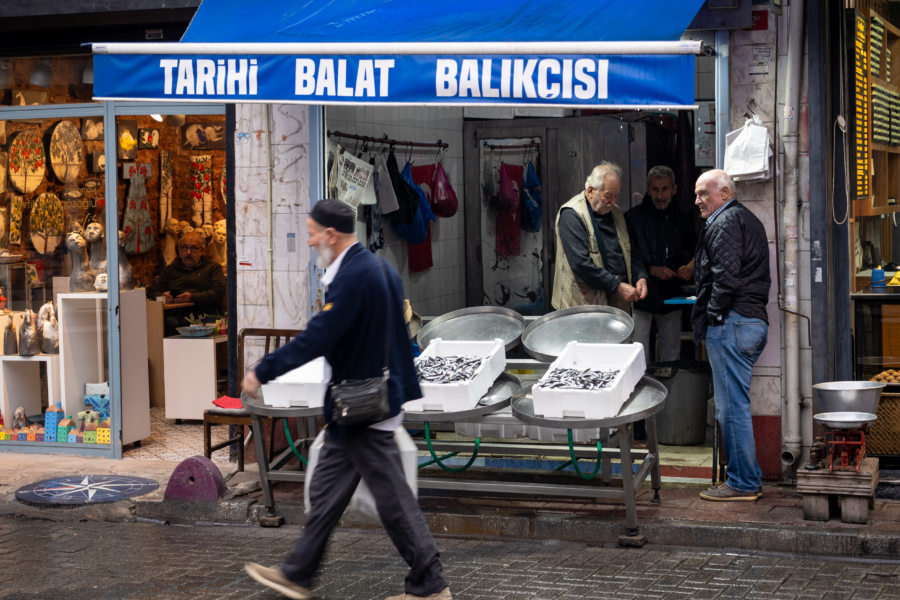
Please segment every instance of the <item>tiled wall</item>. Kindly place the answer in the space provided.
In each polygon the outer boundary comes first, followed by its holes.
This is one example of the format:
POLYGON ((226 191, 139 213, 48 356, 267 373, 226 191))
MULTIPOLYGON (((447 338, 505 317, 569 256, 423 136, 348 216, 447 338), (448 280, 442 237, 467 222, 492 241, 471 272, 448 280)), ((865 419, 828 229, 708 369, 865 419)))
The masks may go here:
MULTIPOLYGON (((431 225, 432 254, 434 266, 426 271, 412 274, 408 270, 407 243, 396 235, 385 219, 385 248, 378 253, 397 269, 403 279, 405 292, 415 311, 422 315, 439 315, 465 306, 465 242, 463 194, 463 160, 462 146, 463 114, 461 108, 396 107, 326 107, 326 130, 380 137, 386 134, 395 140, 430 142, 441 140, 450 144, 443 156, 443 166, 457 195, 460 210, 453 217, 440 219, 431 225)), ((430 149, 417 149, 412 156, 413 164, 424 165, 434 163, 435 151, 430 149)), ((401 170, 406 160, 405 149, 397 148, 396 154, 401 170)), ((353 148, 352 141, 338 140, 346 147, 353 148)))
POLYGON ((235 177, 238 328, 267 327, 298 329, 303 327, 307 315, 309 250, 306 245, 307 238, 305 220, 309 210, 309 151, 308 108, 297 105, 268 105, 271 146, 271 172, 266 144, 266 105, 238 104, 236 110, 235 157, 235 177), (269 236, 270 222, 267 206, 267 186, 271 179, 271 245, 269 236), (268 259, 272 259, 272 281, 270 286, 268 274, 268 259), (274 304, 274 319, 270 318, 269 303, 272 297, 274 304))

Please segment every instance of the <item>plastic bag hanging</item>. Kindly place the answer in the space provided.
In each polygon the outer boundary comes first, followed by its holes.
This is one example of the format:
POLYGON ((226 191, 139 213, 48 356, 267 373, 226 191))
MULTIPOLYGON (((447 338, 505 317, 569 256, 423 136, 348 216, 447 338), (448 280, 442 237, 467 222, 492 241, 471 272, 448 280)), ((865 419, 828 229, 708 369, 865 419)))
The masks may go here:
POLYGON ((437 216, 446 218, 455 215, 458 210, 458 199, 442 166, 442 163, 438 162, 435 166, 434 178, 431 185, 433 194, 432 203, 432 207, 434 212, 437 216))
POLYGON ((504 164, 500 168, 500 192, 498 198, 495 224, 496 244, 495 249, 497 256, 517 256, 521 250, 521 227, 519 191, 522 183, 523 167, 520 165, 504 164))
POLYGON ((537 232, 541 230, 542 224, 542 197, 541 184, 534 166, 533 161, 529 161, 526 166, 521 195, 521 225, 522 229, 528 232, 537 232))
POLYGON ((772 162, 769 158, 773 156, 768 130, 756 115, 752 119, 748 119, 743 128, 726 133, 726 145, 723 169, 736 181, 757 180, 770 179, 773 175, 772 162))

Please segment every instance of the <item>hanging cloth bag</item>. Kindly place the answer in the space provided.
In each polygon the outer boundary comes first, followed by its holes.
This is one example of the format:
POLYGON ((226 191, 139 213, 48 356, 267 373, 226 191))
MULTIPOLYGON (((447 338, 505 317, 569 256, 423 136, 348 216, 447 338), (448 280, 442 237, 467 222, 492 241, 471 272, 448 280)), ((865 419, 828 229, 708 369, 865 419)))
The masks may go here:
POLYGON ((526 166, 521 196, 521 226, 524 231, 529 232, 539 232, 542 227, 542 197, 541 186, 533 161, 529 161, 526 166))
POLYGON ((438 162, 435 167, 433 180, 431 184, 432 194, 432 207, 434 212, 437 216, 446 218, 455 215, 458 209, 458 201, 456 195, 442 166, 442 163, 438 162))
MULTIPOLYGON (((393 150, 389 154, 387 161, 388 174, 393 186, 398 207, 396 211, 390 212, 389 216, 393 223, 401 225, 407 225, 411 224, 415 221, 418 210, 418 195, 411 180, 406 181, 400 172, 396 157, 393 150)), ((424 239, 424 230, 421 237, 424 239)))
POLYGON ((500 191, 498 197, 495 225, 495 251, 498 256, 518 256, 521 250, 521 227, 519 191, 522 183, 523 167, 520 165, 504 164, 500 168, 500 191))

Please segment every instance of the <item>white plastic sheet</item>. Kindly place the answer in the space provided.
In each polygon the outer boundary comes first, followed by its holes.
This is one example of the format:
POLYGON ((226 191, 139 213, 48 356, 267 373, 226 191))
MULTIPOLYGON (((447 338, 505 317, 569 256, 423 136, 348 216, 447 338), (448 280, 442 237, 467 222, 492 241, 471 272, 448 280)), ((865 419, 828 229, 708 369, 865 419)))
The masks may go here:
MULTIPOLYGON (((400 451, 403 470, 407 483, 416 497, 418 492, 417 479, 418 467, 417 448, 413 440, 404 428, 398 427, 394 432, 394 439, 398 446, 400 451)), ((379 520, 374 498, 366 483, 361 480, 346 510, 376 521, 379 520)), ((304 483, 304 501, 305 513, 309 513, 311 507, 309 490, 318 459, 325 442, 324 438, 325 430, 323 429, 316 437, 310 449, 308 460, 307 471, 304 483)))

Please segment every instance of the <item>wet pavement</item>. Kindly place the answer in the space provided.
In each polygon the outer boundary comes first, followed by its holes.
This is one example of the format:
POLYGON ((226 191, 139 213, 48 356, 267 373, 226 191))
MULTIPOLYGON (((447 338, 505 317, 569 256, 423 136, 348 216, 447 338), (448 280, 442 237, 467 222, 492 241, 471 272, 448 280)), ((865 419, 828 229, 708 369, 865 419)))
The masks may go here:
MULTIPOLYGON (((447 579, 457 600, 507 599, 511 600, 733 598, 776 600, 803 599, 883 599, 900 597, 900 562, 695 551, 660 547, 627 549, 548 540, 437 537, 447 579)), ((256 584, 240 570, 245 561, 277 565, 301 530, 294 525, 280 528, 175 526, 140 522, 57 522, 0 516, 0 597, 20 600, 63 598, 70 600, 130 599, 151 600, 275 599, 281 596, 256 584)), ((320 600, 373 600, 401 592, 406 568, 382 530, 341 530, 333 536, 315 593, 320 600)))

